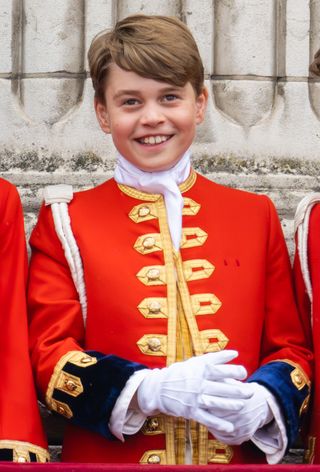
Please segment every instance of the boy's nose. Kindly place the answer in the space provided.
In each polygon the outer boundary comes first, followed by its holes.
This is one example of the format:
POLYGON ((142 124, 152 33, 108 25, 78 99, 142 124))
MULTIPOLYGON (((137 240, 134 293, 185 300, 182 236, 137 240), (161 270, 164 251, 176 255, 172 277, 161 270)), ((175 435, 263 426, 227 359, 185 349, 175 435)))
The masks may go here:
POLYGON ((165 118, 160 108, 160 107, 155 106, 152 105, 145 107, 141 116, 141 124, 145 126, 149 126, 154 127, 163 122, 164 122, 165 118))

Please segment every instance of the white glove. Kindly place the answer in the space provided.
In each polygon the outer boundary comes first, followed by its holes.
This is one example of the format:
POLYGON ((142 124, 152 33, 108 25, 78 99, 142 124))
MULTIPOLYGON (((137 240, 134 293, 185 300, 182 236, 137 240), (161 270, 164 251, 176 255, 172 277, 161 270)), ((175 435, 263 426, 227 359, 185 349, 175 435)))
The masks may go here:
MULTIPOLYGON (((243 408, 237 411, 231 411, 226 415, 218 413, 224 421, 227 421, 233 424, 234 428, 233 432, 219 432, 215 429, 210 431, 218 440, 229 445, 239 445, 246 441, 252 439, 257 430, 261 428, 273 419, 273 415, 267 400, 271 395, 267 389, 258 383, 253 382, 251 383, 241 384, 253 393, 250 398, 242 400, 244 404, 243 408)), ((228 381, 228 384, 237 384, 240 382, 234 381, 228 381)))
POLYGON ((229 412, 238 412, 244 405, 244 401, 253 395, 246 385, 239 382, 232 384, 225 383, 223 379, 244 379, 247 374, 246 369, 242 366, 226 363, 238 356, 237 351, 225 350, 219 352, 206 354, 201 356, 191 358, 185 361, 175 363, 166 368, 150 370, 138 388, 137 393, 137 399, 140 410, 147 416, 156 414, 160 412, 169 415, 182 417, 195 420, 211 429, 223 432, 232 432, 234 428, 231 422, 221 419, 229 412), (215 414, 220 413, 218 418, 215 414))

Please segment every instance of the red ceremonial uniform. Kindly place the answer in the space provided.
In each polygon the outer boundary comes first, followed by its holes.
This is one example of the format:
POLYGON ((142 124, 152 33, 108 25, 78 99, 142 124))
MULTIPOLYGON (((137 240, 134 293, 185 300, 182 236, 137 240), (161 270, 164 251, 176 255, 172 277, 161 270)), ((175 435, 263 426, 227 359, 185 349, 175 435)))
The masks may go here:
MULTIPOLYGON (((32 359, 39 388, 51 408, 72 419, 76 417, 72 401, 86 389, 76 374, 82 361, 90 363, 90 358, 82 357, 81 350, 92 350, 108 353, 155 368, 192 356, 227 348, 239 350, 237 362, 245 366, 251 376, 262 364, 288 366, 292 375, 288 381, 294 390, 308 393, 311 354, 305 346, 305 340, 293 298, 289 260, 280 224, 273 205, 268 198, 220 186, 193 172, 180 187, 184 201, 181 250, 178 254, 172 247, 163 197, 144 193, 123 185, 119 185, 112 179, 93 189, 77 193, 69 205, 71 224, 82 258, 87 299, 87 324, 84 328, 79 301, 60 242, 57 237, 50 208, 43 207, 31 238, 32 256, 29 287, 32 359)), ((104 462, 182 463, 186 428, 185 420, 161 416, 148 419, 140 432, 127 438, 125 442, 110 441, 82 427, 69 425, 64 439, 63 459, 67 461, 104 462)), ((223 445, 207 434, 203 427, 191 422, 190 427, 195 463, 262 462, 264 455, 249 442, 237 448, 223 445)))
POLYGON ((310 417, 310 428, 305 460, 308 462, 315 463, 320 463, 320 445, 319 441, 320 433, 320 384, 319 380, 320 376, 320 276, 320 242, 319 238, 320 230, 320 204, 316 204, 311 211, 308 229, 307 244, 307 263, 311 284, 313 301, 311 305, 301 270, 301 264, 298 251, 296 251, 294 265, 295 287, 299 309, 304 320, 304 325, 306 332, 306 336, 313 339, 314 352, 315 360, 312 405, 310 417))
POLYGON ((1 353, 0 376, 1 380, 0 397, 0 460, 11 460, 19 462, 44 462, 48 461, 47 447, 42 428, 33 381, 28 349, 28 334, 26 304, 26 290, 27 260, 22 209, 17 191, 10 183, 0 178, 0 251, 1 255, 0 288, 0 303, 1 307, 0 330, 0 345, 1 353))

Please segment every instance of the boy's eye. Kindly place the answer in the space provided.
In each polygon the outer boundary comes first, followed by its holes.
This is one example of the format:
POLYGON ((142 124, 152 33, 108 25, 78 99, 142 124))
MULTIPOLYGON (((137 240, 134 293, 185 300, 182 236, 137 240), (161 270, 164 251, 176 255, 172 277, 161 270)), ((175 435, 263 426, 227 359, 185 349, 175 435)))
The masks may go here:
POLYGON ((130 106, 138 104, 140 102, 136 99, 134 98, 130 98, 125 100, 124 99, 123 105, 128 105, 130 106))
POLYGON ((176 100, 178 98, 177 95, 171 94, 166 94, 168 95, 164 95, 163 100, 163 101, 170 102, 176 100))

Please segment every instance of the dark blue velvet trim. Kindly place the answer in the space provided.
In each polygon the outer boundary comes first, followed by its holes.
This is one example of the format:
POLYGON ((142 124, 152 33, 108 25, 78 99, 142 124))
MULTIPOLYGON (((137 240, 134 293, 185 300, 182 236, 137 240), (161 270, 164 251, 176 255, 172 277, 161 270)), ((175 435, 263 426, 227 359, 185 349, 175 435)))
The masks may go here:
POLYGON ((266 387, 276 398, 281 408, 285 421, 288 440, 288 447, 292 446, 298 434, 299 427, 300 409, 303 402, 309 393, 309 388, 306 384, 300 391, 293 383, 290 376, 295 367, 285 362, 275 361, 262 366, 248 378, 247 382, 256 382, 266 387))
POLYGON ((98 363, 85 367, 80 367, 71 363, 67 362, 63 368, 63 372, 71 374, 80 378, 83 386, 84 390, 79 396, 74 397, 62 391, 55 389, 52 397, 56 400, 65 403, 71 408, 74 416, 69 420, 75 424, 95 432, 99 433, 107 439, 115 439, 109 429, 108 424, 113 408, 121 392, 130 376, 136 371, 146 368, 146 366, 133 362, 128 361, 119 357, 112 355, 105 355, 101 353, 93 351, 87 351, 88 355, 97 358, 98 363))

